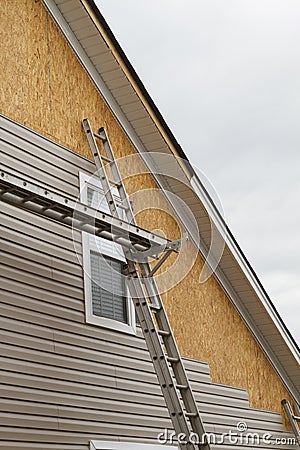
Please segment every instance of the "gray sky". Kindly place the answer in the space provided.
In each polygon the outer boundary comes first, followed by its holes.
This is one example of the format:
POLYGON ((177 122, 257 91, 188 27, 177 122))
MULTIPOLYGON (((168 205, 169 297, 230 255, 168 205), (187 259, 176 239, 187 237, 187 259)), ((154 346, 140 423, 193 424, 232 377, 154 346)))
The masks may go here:
POLYGON ((223 204, 225 219, 295 339, 300 343, 300 151, 300 0, 150 0, 96 0, 100 10, 108 22, 118 40, 191 162, 205 173, 217 192, 223 204))

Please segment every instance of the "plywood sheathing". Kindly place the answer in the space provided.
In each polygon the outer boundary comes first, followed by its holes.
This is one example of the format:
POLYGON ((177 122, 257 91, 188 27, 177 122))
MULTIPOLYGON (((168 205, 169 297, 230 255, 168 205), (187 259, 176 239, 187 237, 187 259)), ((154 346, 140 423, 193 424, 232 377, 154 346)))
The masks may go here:
MULTIPOLYGON (((81 120, 88 116, 94 129, 100 125, 106 127, 117 157, 135 154, 134 149, 73 52, 40 2, 32 0, 8 0, 1 3, 1 112, 85 156, 91 157, 89 147, 81 126, 81 120)), ((251 407, 281 411, 280 399, 285 398, 292 400, 278 376, 220 286, 212 276, 205 284, 199 284, 199 276, 203 261, 199 254, 196 262, 184 279, 163 297, 181 353, 186 356, 207 361, 210 366, 213 381, 246 388, 249 393, 251 407)), ((160 229, 171 239, 179 238, 179 228, 163 198, 160 194, 155 193, 160 208, 156 210, 152 208, 140 213, 137 218, 140 225, 151 230, 160 229)), ((126 187, 129 194, 147 188, 157 188, 151 175, 140 175, 126 179, 126 187)), ((188 259, 192 244, 188 242, 184 258, 188 259)), ((174 263, 175 255, 166 264, 165 269, 174 263)))
POLYGON ((167 293, 165 303, 180 351, 184 355, 209 362, 212 379, 216 382, 247 388, 251 407, 283 412, 280 401, 287 396, 292 401, 278 376, 236 310, 232 306, 224 292, 213 277, 201 285, 197 283, 203 263, 202 258, 199 256, 192 270, 178 286, 167 293))

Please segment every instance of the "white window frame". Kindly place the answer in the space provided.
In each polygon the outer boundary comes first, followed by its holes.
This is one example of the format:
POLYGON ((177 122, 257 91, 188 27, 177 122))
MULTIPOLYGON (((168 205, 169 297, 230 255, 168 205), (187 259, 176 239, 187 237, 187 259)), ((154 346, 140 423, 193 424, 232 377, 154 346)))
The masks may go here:
POLYGON ((178 450, 178 446, 168 446, 157 444, 145 444, 120 442, 104 441, 90 441, 90 450, 178 450))
MULTIPOLYGON (((128 291, 126 295, 127 303, 128 324, 124 323, 108 318, 97 316, 93 314, 92 293, 91 272, 90 251, 95 249, 91 246, 89 233, 82 232, 82 260, 84 272, 84 284, 85 306, 86 322, 92 324, 130 334, 136 334, 136 323, 134 306, 128 291)), ((82 172, 79 173, 80 189, 80 202, 87 204, 88 201, 87 196, 87 188, 89 187, 103 193, 100 180, 97 178, 82 172)), ((125 258, 120 255, 113 254, 106 250, 103 254, 121 261, 125 261, 125 258)), ((114 188, 116 197, 118 197, 118 191, 114 188)))

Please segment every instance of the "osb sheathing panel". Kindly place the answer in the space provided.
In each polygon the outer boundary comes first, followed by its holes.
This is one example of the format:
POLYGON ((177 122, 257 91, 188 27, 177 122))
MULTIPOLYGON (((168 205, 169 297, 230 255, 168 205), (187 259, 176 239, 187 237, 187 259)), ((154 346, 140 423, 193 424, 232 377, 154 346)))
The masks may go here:
MULTIPOLYGON (((93 127, 101 125, 106 127, 117 157, 134 154, 133 148, 72 51, 41 3, 33 0, 6 0, 1 2, 1 112, 85 156, 91 157, 87 141, 81 127, 82 118, 89 117, 93 127)), ((290 398, 279 378, 221 288, 212 276, 205 284, 198 284, 199 276, 203 261, 199 255, 195 264, 183 281, 163 296, 182 355, 207 361, 210 366, 213 381, 246 388, 249 393, 251 406, 259 408, 281 411, 280 399, 290 398)), ((151 208, 138 215, 138 222, 145 228, 163 230, 168 237, 174 239, 178 237, 179 229, 176 223, 167 210, 164 200, 160 197, 159 201, 163 211, 151 208)), ((129 194, 143 188, 155 188, 155 184, 151 176, 142 175, 127 179, 126 186, 129 194)), ((192 244, 187 244, 183 259, 186 259, 192 244)), ((174 261, 174 255, 164 267, 169 267, 174 261)))
POLYGON ((199 256, 193 269, 178 286, 167 293, 165 302, 180 351, 187 356, 209 362, 212 380, 216 382, 242 387, 248 390, 251 407, 283 412, 281 400, 286 397, 293 403, 291 398, 271 365, 247 328, 221 288, 213 277, 201 285, 197 283, 203 264, 202 258, 199 256))

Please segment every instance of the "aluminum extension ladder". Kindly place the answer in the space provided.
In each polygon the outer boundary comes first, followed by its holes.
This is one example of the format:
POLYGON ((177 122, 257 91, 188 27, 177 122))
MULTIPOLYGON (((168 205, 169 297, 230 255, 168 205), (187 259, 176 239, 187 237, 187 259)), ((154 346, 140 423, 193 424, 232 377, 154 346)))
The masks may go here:
MULTIPOLYGON (((186 436, 186 443, 180 443, 180 448, 184 450, 192 450, 196 448, 206 450, 210 449, 200 415, 168 318, 153 275, 173 250, 169 248, 163 255, 155 267, 151 269, 148 258, 143 259, 139 258, 135 259, 134 250, 123 248, 127 265, 126 273, 128 286, 144 336, 173 425, 176 435, 186 436), (199 439, 199 443, 189 439, 192 435, 199 439)), ((122 219, 119 208, 112 193, 112 187, 117 188, 121 202, 121 206, 125 213, 127 222, 131 224, 136 224, 130 201, 126 193, 119 169, 108 137, 105 128, 100 128, 97 133, 93 132, 88 119, 84 119, 82 123, 91 150, 110 211, 113 216, 122 219), (105 152, 105 157, 100 152, 100 142, 105 152), (113 178, 108 178, 108 168, 110 173, 113 178)))
MULTIPOLYGON (((289 401, 285 400, 282 400, 282 404, 289 420, 293 430, 298 446, 300 447, 300 431, 298 423, 300 422, 300 412, 298 412, 298 415, 295 415, 293 411, 292 407, 289 401)), ((297 404, 296 407, 298 406, 297 404)))

